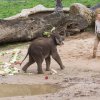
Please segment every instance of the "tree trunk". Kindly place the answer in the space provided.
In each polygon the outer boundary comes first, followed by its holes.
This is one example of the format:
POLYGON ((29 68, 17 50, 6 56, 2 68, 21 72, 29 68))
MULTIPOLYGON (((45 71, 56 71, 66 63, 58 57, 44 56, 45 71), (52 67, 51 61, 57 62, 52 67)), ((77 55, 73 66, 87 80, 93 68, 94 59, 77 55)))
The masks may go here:
POLYGON ((61 3, 62 0, 54 0, 56 1, 56 5, 55 12, 59 12, 63 11, 62 1, 61 3))
MULTIPOLYGON (((82 14, 68 14, 67 12, 67 14, 62 12, 62 11, 58 13, 58 9, 57 12, 57 13, 46 14, 42 16, 42 13, 39 14, 41 15, 37 15, 35 14, 31 16, 21 18, 17 18, 10 20, 12 19, 8 20, 0 20, 0 44, 12 42, 16 42, 29 41, 35 39, 35 38, 43 36, 43 32, 47 31, 51 32, 49 31, 54 27, 56 27, 55 32, 61 35, 63 34, 63 35, 67 34, 65 35, 70 35, 78 33, 82 30, 83 30, 88 27, 89 23, 88 22, 84 17, 82 14)), ((62 2, 58 0, 57 5, 62 2)), ((59 6, 62 7, 62 5, 59 6)), ((70 12, 72 13, 72 11, 70 12)))

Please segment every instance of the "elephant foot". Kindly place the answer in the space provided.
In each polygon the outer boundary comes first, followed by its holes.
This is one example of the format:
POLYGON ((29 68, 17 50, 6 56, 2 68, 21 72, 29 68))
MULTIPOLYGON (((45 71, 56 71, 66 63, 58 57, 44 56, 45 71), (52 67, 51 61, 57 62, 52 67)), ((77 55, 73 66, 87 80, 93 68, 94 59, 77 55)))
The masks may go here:
POLYGON ((62 71, 65 67, 66 66, 61 66, 62 71))
POLYGON ((92 58, 96 58, 96 55, 93 55, 92 58))
POLYGON ((46 68, 46 71, 50 71, 50 68, 46 68))
POLYGON ((22 72, 26 73, 26 69, 22 68, 22 72))
POLYGON ((43 71, 39 72, 38 70, 38 74, 44 74, 43 71))

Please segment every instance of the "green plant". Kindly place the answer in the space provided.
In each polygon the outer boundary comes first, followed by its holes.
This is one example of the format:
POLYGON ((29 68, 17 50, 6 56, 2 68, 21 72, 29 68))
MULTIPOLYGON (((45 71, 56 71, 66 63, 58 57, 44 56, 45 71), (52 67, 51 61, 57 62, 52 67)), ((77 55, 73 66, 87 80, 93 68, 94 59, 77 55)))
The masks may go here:
MULTIPOLYGON (((1 19, 4 18, 14 15, 20 12, 21 12, 22 9, 31 8, 39 4, 41 4, 47 7, 55 7, 55 2, 54 1, 56 0, 0 0, 0 17, 1 19)), ((83 3, 81 4, 92 6, 100 2, 99 0, 92 0, 92 3, 91 0, 62 0, 63 5, 64 7, 68 7, 73 3, 83 3)))

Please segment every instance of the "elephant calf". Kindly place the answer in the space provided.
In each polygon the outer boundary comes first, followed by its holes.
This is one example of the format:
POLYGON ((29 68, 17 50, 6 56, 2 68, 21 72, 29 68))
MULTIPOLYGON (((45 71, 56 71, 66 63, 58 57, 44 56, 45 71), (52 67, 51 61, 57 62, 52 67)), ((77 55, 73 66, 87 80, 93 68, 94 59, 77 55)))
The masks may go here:
POLYGON ((28 55, 29 55, 29 60, 24 66, 22 69, 25 73, 27 69, 31 64, 32 64, 36 62, 38 67, 37 69, 38 73, 39 74, 43 74, 42 65, 44 59, 45 59, 46 65, 46 71, 49 71, 50 70, 50 66, 51 60, 50 56, 52 56, 53 59, 59 64, 61 69, 64 69, 64 65, 63 65, 59 55, 57 51, 57 50, 56 46, 59 45, 63 44, 63 40, 61 36, 57 34, 51 34, 51 36, 49 38, 45 37, 41 37, 34 40, 33 41, 29 47, 27 54, 22 62, 25 60, 28 55))

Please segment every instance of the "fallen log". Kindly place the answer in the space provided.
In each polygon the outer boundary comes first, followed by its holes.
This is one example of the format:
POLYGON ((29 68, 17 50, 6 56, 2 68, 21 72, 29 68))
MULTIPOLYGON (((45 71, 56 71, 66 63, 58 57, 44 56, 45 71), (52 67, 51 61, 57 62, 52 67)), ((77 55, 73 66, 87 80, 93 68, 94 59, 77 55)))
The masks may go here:
MULTIPOLYGON (((33 12, 31 11, 32 9, 28 11, 28 9, 26 15, 25 14, 21 13, 20 15, 24 15, 26 16, 19 16, 19 15, 8 18, 8 20, 6 17, 6 20, 0 20, 0 44, 6 43, 17 42, 30 41, 38 37, 42 36, 43 32, 48 31, 50 31, 53 27, 57 27, 56 28, 55 32, 62 35, 63 34, 69 35, 75 34, 88 27, 88 25, 90 25, 90 23, 88 23, 88 20, 81 14, 72 14, 72 7, 69 9, 71 9, 69 13, 68 10, 68 8, 66 11, 58 13, 54 12, 54 13, 49 11, 49 14, 47 10, 44 14, 44 11, 39 12, 37 9, 37 14, 34 10, 33 12)), ((34 8, 36 9, 36 7, 34 8)))
MULTIPOLYGON (((45 15, 53 13, 55 10, 55 8, 47 8, 44 6, 40 4, 32 8, 26 9, 24 9, 21 11, 22 12, 15 15, 4 19, 5 20, 11 20, 15 19, 26 18, 30 16, 34 16, 42 13, 42 15, 47 14, 45 15)), ((63 9, 63 12, 68 13, 70 9, 71 8, 66 7, 61 9, 63 9)))

